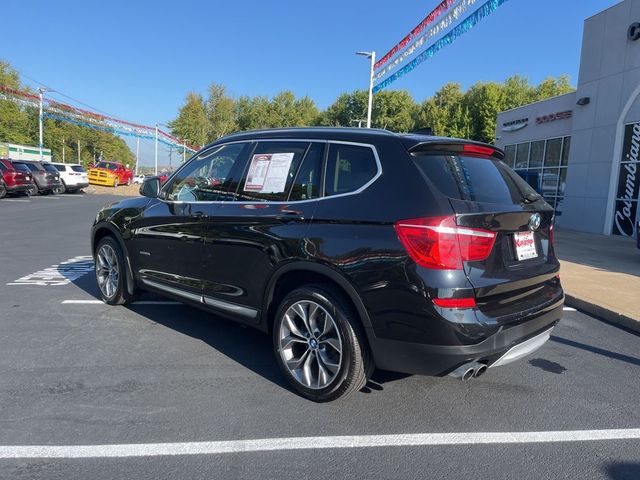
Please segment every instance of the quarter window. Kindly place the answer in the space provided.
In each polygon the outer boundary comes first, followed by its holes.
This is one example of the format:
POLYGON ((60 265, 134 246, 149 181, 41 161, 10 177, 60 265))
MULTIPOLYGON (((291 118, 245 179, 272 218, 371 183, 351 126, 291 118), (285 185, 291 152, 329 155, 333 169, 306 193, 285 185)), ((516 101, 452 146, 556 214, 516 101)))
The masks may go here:
POLYGON ((250 147, 250 143, 237 143, 235 144, 223 145, 206 151, 194 158, 183 168, 177 172, 167 192, 167 200, 188 202, 199 201, 214 201, 227 199, 231 187, 235 193, 234 172, 244 167, 242 159, 247 157, 242 153, 250 147))
POLYGON ((57 164, 53 165, 59 172, 63 172, 67 170, 65 165, 64 165, 57 164))
POLYGON ((320 179, 321 175, 324 150, 325 144, 314 143, 310 147, 297 174, 290 193, 289 200, 294 201, 306 200, 319 197, 320 193, 320 179))
POLYGON ((347 193, 355 191, 361 188, 374 178, 378 171, 377 163, 372 148, 368 147, 335 143, 337 144, 330 144, 326 170, 325 185, 325 195, 328 196, 347 193))

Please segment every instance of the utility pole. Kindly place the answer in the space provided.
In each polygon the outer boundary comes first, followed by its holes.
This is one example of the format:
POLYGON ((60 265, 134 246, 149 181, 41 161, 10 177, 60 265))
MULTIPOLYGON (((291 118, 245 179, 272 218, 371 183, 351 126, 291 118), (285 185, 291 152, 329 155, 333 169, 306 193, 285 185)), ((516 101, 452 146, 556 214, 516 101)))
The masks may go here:
POLYGON ((44 158, 43 153, 43 95, 45 92, 54 91, 48 88, 38 87, 39 97, 39 145, 40 161, 43 161, 44 158))
POLYGON ((62 151, 63 163, 67 163, 65 161, 65 140, 63 136, 62 141, 62 151))
POLYGON ((81 164, 81 158, 80 145, 80 141, 78 138, 77 143, 77 147, 78 159, 78 163, 81 164))
POLYGON ((367 128, 371 128, 372 109, 373 95, 374 70, 376 51, 368 52, 360 51, 355 53, 356 55, 365 56, 370 59, 370 64, 369 87, 368 103, 367 122, 367 128))
POLYGON ((136 140, 136 160, 135 173, 136 177, 138 175, 139 165, 139 137, 137 137, 136 140))
POLYGON ((155 126, 155 170, 154 168, 155 173, 153 174, 157 175, 158 173, 158 123, 156 123, 155 126))
POLYGON ((183 163, 187 162, 186 161, 186 140, 184 140, 183 143, 183 163))

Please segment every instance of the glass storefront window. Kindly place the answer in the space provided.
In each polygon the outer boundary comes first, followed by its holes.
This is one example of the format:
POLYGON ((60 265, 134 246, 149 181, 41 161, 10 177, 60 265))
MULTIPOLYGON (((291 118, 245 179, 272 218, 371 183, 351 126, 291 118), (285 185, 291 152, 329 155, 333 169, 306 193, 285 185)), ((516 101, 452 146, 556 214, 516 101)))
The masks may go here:
POLYGON ((569 156, 571 140, 571 137, 564 137, 563 142, 562 156, 561 163, 564 166, 568 165, 569 156))
POLYGON ((544 167, 556 166, 560 166, 562 143, 562 139, 560 138, 553 139, 547 140, 546 147, 544 167))
POLYGON ((504 161, 508 166, 513 168, 515 160, 516 149, 516 145, 509 145, 505 147, 505 157, 504 161))
POLYGON ((515 169, 527 169, 528 167, 529 151, 530 147, 530 143, 524 143, 519 145, 518 143, 516 156, 515 169))
POLYGON ((545 143, 546 142, 542 141, 531 142, 531 147, 529 164, 529 168, 542 167, 544 154, 545 143))

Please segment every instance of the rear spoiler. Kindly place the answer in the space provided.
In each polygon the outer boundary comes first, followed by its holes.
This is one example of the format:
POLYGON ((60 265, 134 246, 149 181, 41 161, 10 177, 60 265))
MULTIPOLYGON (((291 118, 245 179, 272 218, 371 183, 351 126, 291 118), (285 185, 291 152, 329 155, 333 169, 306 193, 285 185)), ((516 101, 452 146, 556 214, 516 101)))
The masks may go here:
POLYGON ((427 153, 461 154, 465 154, 474 156, 489 157, 500 160, 504 159, 505 155, 503 151, 491 145, 482 143, 473 143, 445 142, 438 141, 436 142, 421 142, 414 145, 407 150, 411 153, 427 153))

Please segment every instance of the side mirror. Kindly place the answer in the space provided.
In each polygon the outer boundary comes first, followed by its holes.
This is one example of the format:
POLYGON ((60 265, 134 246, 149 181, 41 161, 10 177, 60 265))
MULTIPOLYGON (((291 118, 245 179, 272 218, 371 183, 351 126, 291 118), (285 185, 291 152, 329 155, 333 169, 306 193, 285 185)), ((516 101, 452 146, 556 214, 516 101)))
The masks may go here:
POLYGON ((153 177, 144 180, 142 185, 140 188, 140 195, 150 198, 156 198, 159 196, 160 188, 160 181, 158 177, 153 177))

